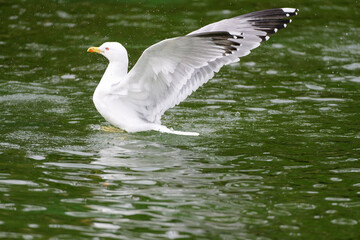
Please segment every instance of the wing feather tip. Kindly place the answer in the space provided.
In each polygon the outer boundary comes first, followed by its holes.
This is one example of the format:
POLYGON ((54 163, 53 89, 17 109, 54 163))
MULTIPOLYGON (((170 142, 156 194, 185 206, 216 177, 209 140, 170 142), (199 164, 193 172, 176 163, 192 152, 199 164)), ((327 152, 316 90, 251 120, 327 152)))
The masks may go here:
POLYGON ((259 39, 260 37, 262 42, 265 41, 269 40, 270 37, 268 36, 259 36, 259 39))
POLYGON ((300 9, 294 8, 281 8, 283 12, 288 13, 295 13, 296 14, 299 10, 300 9))

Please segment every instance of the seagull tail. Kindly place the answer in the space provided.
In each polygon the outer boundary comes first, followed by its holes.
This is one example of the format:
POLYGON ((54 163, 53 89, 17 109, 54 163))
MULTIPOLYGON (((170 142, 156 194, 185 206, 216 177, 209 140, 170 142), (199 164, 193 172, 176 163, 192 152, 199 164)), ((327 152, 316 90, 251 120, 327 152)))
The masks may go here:
POLYGON ((153 130, 155 130, 165 133, 180 135, 189 136, 199 136, 199 133, 195 132, 185 132, 173 130, 168 128, 164 126, 160 126, 157 128, 153 130))
POLYGON ((170 131, 167 131, 167 133, 179 135, 190 136, 199 136, 199 133, 195 132, 185 132, 172 130, 168 130, 170 131))

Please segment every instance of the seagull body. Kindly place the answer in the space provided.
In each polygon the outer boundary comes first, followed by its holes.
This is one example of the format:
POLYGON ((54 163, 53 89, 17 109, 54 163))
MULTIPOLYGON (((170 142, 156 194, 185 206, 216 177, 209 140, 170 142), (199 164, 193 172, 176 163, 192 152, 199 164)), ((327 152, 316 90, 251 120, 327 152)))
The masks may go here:
POLYGON ((166 110, 175 106, 214 76, 214 73, 218 72, 222 66, 239 61, 240 57, 248 55, 251 50, 259 46, 261 42, 268 40, 270 35, 287 26, 291 21, 288 17, 296 15, 299 10, 292 8, 280 8, 259 11, 220 21, 208 25, 184 36, 167 39, 153 45, 146 49, 132 69, 128 73, 128 57, 126 49, 118 42, 107 42, 98 47, 90 47, 88 51, 102 54, 109 60, 109 64, 93 95, 93 101, 98 112, 111 124, 128 132, 134 132, 154 130, 162 132, 185 135, 197 135, 199 133, 174 131, 161 124, 160 118, 166 110))

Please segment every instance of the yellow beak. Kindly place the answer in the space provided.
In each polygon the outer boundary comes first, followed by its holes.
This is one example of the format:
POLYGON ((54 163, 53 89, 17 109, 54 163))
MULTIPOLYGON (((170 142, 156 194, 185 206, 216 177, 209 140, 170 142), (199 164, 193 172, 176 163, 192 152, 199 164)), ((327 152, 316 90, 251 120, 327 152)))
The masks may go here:
POLYGON ((87 52, 88 52, 95 53, 93 52, 98 53, 103 53, 103 51, 102 51, 97 47, 91 47, 89 48, 88 48, 87 52))

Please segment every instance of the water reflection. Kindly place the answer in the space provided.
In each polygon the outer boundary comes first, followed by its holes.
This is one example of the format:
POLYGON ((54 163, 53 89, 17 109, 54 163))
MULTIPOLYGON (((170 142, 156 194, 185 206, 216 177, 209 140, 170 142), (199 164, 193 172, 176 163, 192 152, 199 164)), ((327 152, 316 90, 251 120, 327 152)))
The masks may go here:
POLYGON ((65 184, 79 188, 90 187, 91 197, 83 198, 62 198, 62 202, 68 204, 85 204, 89 211, 67 211, 66 215, 82 219, 89 219, 92 228, 63 225, 50 225, 51 228, 69 229, 87 232, 97 236, 113 236, 128 231, 133 231, 141 226, 147 229, 146 233, 129 235, 152 239, 169 236, 176 236, 189 237, 193 235, 204 236, 210 236, 208 231, 202 229, 216 229, 216 231, 230 231, 239 231, 237 236, 246 236, 245 224, 267 225, 268 220, 259 218, 257 211, 250 211, 247 207, 265 207, 253 202, 253 195, 263 190, 262 177, 254 174, 237 174, 233 172, 235 168, 219 162, 196 157, 200 153, 145 140, 128 134, 121 136, 114 134, 113 138, 104 139, 103 132, 93 135, 89 140, 93 149, 97 149, 97 153, 90 154, 66 150, 63 154, 75 154, 82 157, 88 156, 93 160, 86 164, 63 162, 58 163, 46 162, 43 166, 48 173, 48 178, 43 178, 47 183, 65 184), (232 198, 235 193, 239 194, 236 201, 232 198), (56 171, 57 178, 50 179, 56 171), (95 170, 95 172, 89 174, 89 170, 95 170), (101 234, 95 229, 102 229, 101 234), (95 184, 91 179, 97 179, 95 184), (88 175, 85 179, 82 175, 88 175), (193 218, 194 213, 197 217, 193 218))

